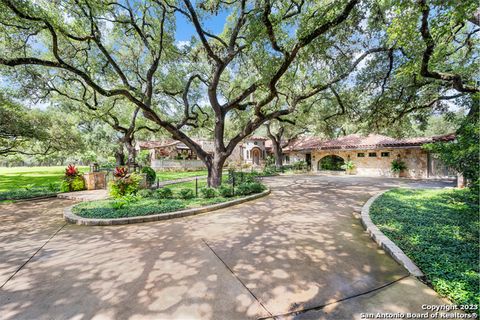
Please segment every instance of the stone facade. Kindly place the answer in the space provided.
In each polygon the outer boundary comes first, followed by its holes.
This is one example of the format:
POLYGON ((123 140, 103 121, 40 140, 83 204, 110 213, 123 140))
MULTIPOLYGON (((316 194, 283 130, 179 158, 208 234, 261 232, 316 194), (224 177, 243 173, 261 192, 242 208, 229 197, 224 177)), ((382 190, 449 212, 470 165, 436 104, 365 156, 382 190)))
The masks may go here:
POLYGON ((335 155, 341 157, 346 161, 351 160, 355 166, 354 174, 365 176, 380 176, 391 177, 395 176, 391 170, 391 164, 394 159, 399 159, 405 162, 407 169, 400 175, 403 177, 417 179, 421 179, 428 178, 428 153, 419 147, 411 148, 396 148, 353 150, 321 150, 312 152, 312 170, 319 171, 318 161, 327 155, 335 155))

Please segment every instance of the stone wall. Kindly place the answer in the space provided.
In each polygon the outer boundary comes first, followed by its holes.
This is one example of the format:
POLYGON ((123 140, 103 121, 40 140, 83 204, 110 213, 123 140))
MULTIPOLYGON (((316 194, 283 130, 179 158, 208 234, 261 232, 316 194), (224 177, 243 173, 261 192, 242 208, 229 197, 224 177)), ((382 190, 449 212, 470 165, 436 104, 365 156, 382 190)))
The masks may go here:
POLYGON ((312 152, 312 170, 318 171, 318 161, 325 156, 330 155, 336 155, 341 157, 346 161, 351 160, 355 165, 355 169, 354 173, 358 175, 369 176, 382 176, 391 177, 395 175, 391 172, 391 162, 395 159, 399 158, 407 164, 407 170, 400 175, 404 177, 416 179, 428 178, 428 153, 420 148, 399 148, 397 149, 356 150, 331 150, 333 151, 326 150, 316 151, 312 152), (382 157, 382 152, 389 152, 388 156, 382 157), (376 153, 376 157, 370 157, 368 153, 376 153), (358 153, 363 153, 365 157, 358 157, 358 153))

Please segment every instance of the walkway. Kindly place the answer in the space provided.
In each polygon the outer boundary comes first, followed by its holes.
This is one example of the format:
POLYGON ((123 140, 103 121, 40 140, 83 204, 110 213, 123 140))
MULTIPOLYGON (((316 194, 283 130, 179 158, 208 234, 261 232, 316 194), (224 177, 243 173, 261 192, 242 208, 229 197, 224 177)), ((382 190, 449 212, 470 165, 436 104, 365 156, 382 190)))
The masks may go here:
POLYGON ((60 199, 0 205, 0 286, 0 313, 3 319, 250 319, 275 316, 288 319, 360 319, 360 312, 423 312, 421 304, 444 304, 431 289, 410 276, 370 239, 352 214, 375 192, 397 185, 410 183, 405 180, 361 178, 357 177, 296 176, 267 179, 273 190, 270 196, 248 203, 198 216, 161 222, 109 227, 87 227, 63 224, 62 209, 73 201, 60 199))

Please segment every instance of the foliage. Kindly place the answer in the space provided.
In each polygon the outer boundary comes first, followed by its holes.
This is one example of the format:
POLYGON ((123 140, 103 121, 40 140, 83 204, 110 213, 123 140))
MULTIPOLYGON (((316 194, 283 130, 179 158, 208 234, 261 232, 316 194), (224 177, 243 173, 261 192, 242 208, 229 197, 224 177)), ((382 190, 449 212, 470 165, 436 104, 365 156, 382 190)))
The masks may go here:
POLYGON ((159 202, 158 200, 146 198, 135 201, 129 201, 123 198, 112 200, 108 200, 83 202, 73 207, 73 212, 77 215, 88 218, 116 218, 142 216, 146 215, 157 214, 176 211, 185 208, 186 204, 179 200, 173 199, 166 199, 159 202))
POLYGON ((303 160, 299 160, 301 161, 294 162, 293 165, 292 164, 294 170, 303 171, 307 170, 307 162, 303 160))
POLYGON ((184 188, 179 190, 178 194, 181 199, 191 199, 195 197, 195 194, 193 190, 189 188, 184 188))
POLYGON ((203 198, 213 198, 217 196, 217 192, 215 188, 212 188, 207 187, 200 189, 200 191, 201 195, 202 193, 203 198))
POLYGON ((65 176, 68 177, 74 177, 78 175, 79 174, 78 170, 74 165, 70 164, 69 164, 65 170, 65 176))
POLYGON ((128 168, 126 167, 116 167, 113 172, 113 176, 117 178, 122 178, 127 176, 128 174, 128 168))
POLYGON ((233 196, 233 192, 232 187, 227 184, 223 184, 217 189, 219 194, 219 195, 225 198, 231 197, 233 196))
POLYGON ((17 103, 0 92, 0 155, 22 154, 27 155, 47 156, 53 153, 64 152, 75 152, 84 147, 77 130, 73 126, 68 117, 62 117, 50 109, 45 110, 31 109, 17 103))
POLYGON ((320 159, 320 169, 323 170, 330 170, 337 171, 346 170, 341 167, 345 164, 344 159, 338 156, 333 155, 329 155, 324 157, 320 159))
POLYGON ((349 171, 353 170, 355 167, 355 165, 353 161, 349 160, 350 161, 345 162, 340 168, 344 170, 349 171))
POLYGON ((62 192, 65 192, 80 191, 85 189, 85 182, 81 174, 78 170, 74 165, 70 164, 70 166, 69 164, 65 170, 65 172, 64 177, 60 188, 62 192))
POLYGON ((166 187, 163 187, 156 190, 155 191, 155 197, 159 199, 168 199, 173 198, 173 192, 170 188, 166 187))
POLYGON ((134 195, 138 192, 139 188, 139 184, 142 178, 137 174, 133 173, 131 174, 126 174, 126 175, 114 178, 114 180, 109 183, 109 191, 110 195, 114 198, 121 198, 127 195, 134 195))
POLYGON ((265 167, 262 173, 262 176, 273 176, 278 174, 278 171, 275 165, 270 165, 272 166, 265 166, 265 167))
POLYGON ((479 157, 480 151, 480 129, 478 121, 478 116, 476 115, 470 119, 466 119, 460 128, 457 132, 455 141, 451 142, 440 142, 424 146, 424 148, 431 152, 438 154, 443 163, 464 175, 467 180, 468 184, 474 192, 478 193, 480 180, 480 161, 479 157))
POLYGON ((60 191, 58 184, 53 184, 48 186, 42 187, 36 187, 19 189, 13 189, 6 191, 0 191, 0 201, 11 200, 15 200, 33 198, 39 197, 52 196, 56 195, 60 191))
POLYGON ((155 183, 156 177, 156 172, 150 167, 146 166, 141 169, 141 172, 146 174, 146 178, 147 182, 149 185, 153 185, 155 183))
POLYGON ((480 298, 480 293, 477 288, 480 278, 478 259, 479 228, 480 228, 478 197, 467 190, 424 190, 396 189, 386 193, 373 203, 370 210, 372 221, 414 261, 425 274, 428 281, 438 293, 448 298, 458 305, 477 304, 480 298))
POLYGON ((155 193, 153 190, 149 189, 142 189, 138 191, 137 194, 139 197, 146 198, 153 197, 155 193))
POLYGON ((265 190, 266 190, 266 186, 258 182, 247 182, 241 184, 236 187, 235 192, 236 194, 241 195, 247 195, 255 193, 259 193, 265 190))
POLYGON ((391 163, 391 171, 395 173, 399 173, 407 169, 407 166, 405 162, 401 160, 397 159, 394 159, 391 163))
POLYGON ((145 167, 150 165, 150 152, 147 150, 141 150, 138 154, 136 158, 138 163, 143 166, 145 167))

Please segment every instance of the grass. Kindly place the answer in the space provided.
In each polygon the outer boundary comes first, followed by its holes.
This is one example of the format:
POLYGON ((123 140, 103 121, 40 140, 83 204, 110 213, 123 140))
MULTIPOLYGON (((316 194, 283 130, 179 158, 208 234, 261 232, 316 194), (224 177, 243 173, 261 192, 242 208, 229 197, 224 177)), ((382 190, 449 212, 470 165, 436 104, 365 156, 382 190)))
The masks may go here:
POLYGON ((177 171, 179 172, 173 171, 158 171, 156 172, 157 176, 158 181, 163 181, 179 179, 184 178, 198 176, 207 176, 207 170, 202 170, 200 171, 177 171))
MULTIPOLYGON (((51 184, 59 184, 63 176, 65 170, 65 166, 53 166, 51 167, 0 167, 0 192, 11 191, 17 189, 22 189, 40 187, 45 187, 51 184)), ((87 172, 89 169, 85 166, 78 167, 80 172, 87 172)))
POLYGON ((478 286, 480 282, 479 257, 479 232, 480 228, 478 198, 467 189, 461 190, 448 189, 438 190, 424 190, 396 189, 382 195, 372 206, 370 212, 372 220, 386 236, 394 242, 413 260, 426 276, 428 283, 441 295, 460 305, 478 304, 480 297, 478 286))

